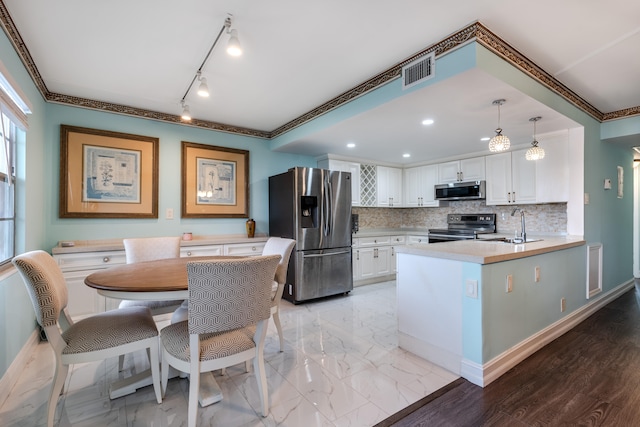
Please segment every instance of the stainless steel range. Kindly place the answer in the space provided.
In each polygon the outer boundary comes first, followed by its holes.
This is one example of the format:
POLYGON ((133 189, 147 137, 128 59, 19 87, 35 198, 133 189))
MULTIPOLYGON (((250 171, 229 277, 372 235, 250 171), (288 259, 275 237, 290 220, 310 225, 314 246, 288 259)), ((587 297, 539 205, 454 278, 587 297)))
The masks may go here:
POLYGON ((478 234, 496 233, 496 214, 488 213, 482 214, 451 214, 447 215, 447 219, 448 229, 429 229, 429 234, 428 239, 429 243, 434 243, 461 240, 467 240, 476 239, 478 234))

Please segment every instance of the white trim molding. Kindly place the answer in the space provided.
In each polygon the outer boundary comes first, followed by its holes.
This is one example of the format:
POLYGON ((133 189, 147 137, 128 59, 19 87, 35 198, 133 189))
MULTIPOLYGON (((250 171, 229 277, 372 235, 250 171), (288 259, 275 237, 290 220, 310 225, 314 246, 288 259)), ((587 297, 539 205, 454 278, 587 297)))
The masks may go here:
POLYGON ((488 385, 529 356, 574 327, 601 308, 619 297, 634 286, 634 281, 630 280, 604 294, 599 298, 583 306, 499 355, 482 365, 467 359, 462 359, 460 367, 460 375, 472 383, 484 387, 488 385))
POLYGON ((0 407, 4 404, 20 376, 23 372, 26 366, 40 341, 39 329, 34 329, 24 345, 0 380, 0 407))

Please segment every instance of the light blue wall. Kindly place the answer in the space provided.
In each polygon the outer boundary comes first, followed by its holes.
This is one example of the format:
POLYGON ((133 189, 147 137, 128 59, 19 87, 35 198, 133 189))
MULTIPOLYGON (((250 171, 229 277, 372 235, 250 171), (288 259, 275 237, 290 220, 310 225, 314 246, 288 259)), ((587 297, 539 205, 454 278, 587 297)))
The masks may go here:
POLYGON ((463 311, 463 331, 472 330, 477 333, 480 324, 481 334, 473 336, 469 334, 464 335, 463 354, 464 358, 480 364, 484 364, 549 326, 588 302, 586 295, 586 269, 566 268, 581 265, 585 252, 585 245, 551 253, 510 261, 481 266, 475 265, 462 267, 467 275, 462 279, 475 278, 479 281, 479 300, 470 300, 463 296, 464 304, 482 304, 482 313, 480 318, 477 311, 463 311), (506 293, 506 275, 512 275, 513 291, 506 293), (540 267, 540 282, 534 282, 534 266, 540 267), (566 299, 566 311, 561 313, 560 306, 561 297, 566 299))
POLYGON ((181 199, 181 141, 250 150, 250 214, 256 221, 256 233, 268 233, 268 177, 285 171, 292 166, 316 166, 316 158, 269 151, 269 141, 261 139, 230 134, 191 127, 48 103, 46 114, 46 129, 45 146, 46 156, 51 159, 45 167, 45 173, 47 177, 45 203, 52 208, 45 210, 46 238, 46 248, 50 249, 61 240, 96 239, 169 235, 179 235, 187 230, 197 235, 232 234, 245 234, 245 218, 180 219, 181 199), (60 124, 86 127, 160 138, 159 175, 159 219, 58 219, 60 124), (175 220, 165 220, 166 208, 173 208, 175 220))
MULTIPOLYGON (((44 120, 46 104, 22 64, 11 44, 2 31, 0 35, 0 60, 13 81, 20 89, 30 105, 32 113, 28 119, 29 127, 25 140, 20 140, 17 149, 17 169, 16 204, 17 226, 16 252, 20 253, 29 250, 44 247, 46 239, 42 213, 49 209, 44 200, 46 190, 43 184, 48 179, 44 174, 44 165, 48 162, 43 154, 44 146, 44 120)), ((35 316, 25 288, 20 277, 14 269, 1 273, 0 286, 0 323, 2 327, 0 331, 0 377, 5 373, 35 328, 35 316)))

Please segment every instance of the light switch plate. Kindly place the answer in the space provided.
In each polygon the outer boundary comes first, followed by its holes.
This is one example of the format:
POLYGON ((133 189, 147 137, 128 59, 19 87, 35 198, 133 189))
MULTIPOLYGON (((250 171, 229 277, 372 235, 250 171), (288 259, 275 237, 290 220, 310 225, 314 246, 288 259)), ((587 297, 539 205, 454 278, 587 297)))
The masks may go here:
POLYGON ((466 296, 476 299, 478 298, 478 284, 477 280, 472 280, 468 279, 467 281, 466 279, 466 296))

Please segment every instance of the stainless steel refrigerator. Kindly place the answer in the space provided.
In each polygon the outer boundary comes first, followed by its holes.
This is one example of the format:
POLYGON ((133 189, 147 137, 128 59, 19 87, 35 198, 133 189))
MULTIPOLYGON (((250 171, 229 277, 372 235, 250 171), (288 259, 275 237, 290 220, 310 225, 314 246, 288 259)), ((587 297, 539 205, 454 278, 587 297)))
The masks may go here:
POLYGON ((286 172, 269 178, 269 235, 294 239, 297 243, 291 255, 283 297, 294 303, 349 292, 353 289, 351 234, 351 176, 349 172, 330 171, 325 169, 296 167, 286 172))

